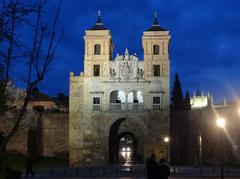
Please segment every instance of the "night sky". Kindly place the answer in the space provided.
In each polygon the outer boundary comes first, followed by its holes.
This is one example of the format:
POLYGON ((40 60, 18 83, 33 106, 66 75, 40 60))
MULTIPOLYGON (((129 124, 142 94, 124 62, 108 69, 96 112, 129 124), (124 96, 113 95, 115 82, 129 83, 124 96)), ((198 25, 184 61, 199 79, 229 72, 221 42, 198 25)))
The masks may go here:
MULTIPOLYGON (((171 73, 171 83, 172 83, 176 72, 179 73, 182 86, 184 91, 189 90, 192 95, 197 89, 206 93, 209 91, 217 102, 221 102, 225 96, 230 101, 236 96, 240 96, 240 77, 239 73, 240 61, 240 0, 201 0, 199 1, 193 0, 91 0, 63 0, 62 9, 59 21, 59 24, 63 26, 65 32, 65 36, 57 52, 56 59, 44 82, 41 84, 40 89, 44 92, 50 95, 56 95, 59 91, 68 95, 69 87, 69 72, 72 71, 76 74, 80 74, 83 69, 84 41, 83 38, 85 30, 93 26, 96 22, 98 9, 102 10, 102 19, 104 26, 110 28, 114 44, 114 58, 116 53, 123 54, 125 49, 128 48, 131 54, 136 53, 141 60, 143 56, 141 40, 143 31, 152 26, 154 10, 158 13, 158 21, 162 27, 169 30, 171 34, 170 49, 171 73)), ((53 5, 55 0, 50 0, 53 5)))

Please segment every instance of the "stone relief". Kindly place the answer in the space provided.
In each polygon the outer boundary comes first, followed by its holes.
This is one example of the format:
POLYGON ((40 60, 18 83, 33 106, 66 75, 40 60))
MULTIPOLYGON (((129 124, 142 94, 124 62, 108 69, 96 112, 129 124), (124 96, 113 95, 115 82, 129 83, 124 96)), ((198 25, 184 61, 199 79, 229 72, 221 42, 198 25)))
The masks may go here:
POLYGON ((139 61, 139 60, 136 54, 132 55, 129 55, 127 48, 124 55, 119 55, 118 53, 114 60, 110 62, 110 79, 112 80, 127 81, 131 80, 135 80, 140 81, 138 80, 143 79, 144 72, 143 67, 143 62, 139 61))
POLYGON ((128 79, 132 76, 133 70, 131 64, 128 63, 128 62, 124 62, 120 64, 120 66, 121 76, 122 76, 124 80, 130 80, 128 79))

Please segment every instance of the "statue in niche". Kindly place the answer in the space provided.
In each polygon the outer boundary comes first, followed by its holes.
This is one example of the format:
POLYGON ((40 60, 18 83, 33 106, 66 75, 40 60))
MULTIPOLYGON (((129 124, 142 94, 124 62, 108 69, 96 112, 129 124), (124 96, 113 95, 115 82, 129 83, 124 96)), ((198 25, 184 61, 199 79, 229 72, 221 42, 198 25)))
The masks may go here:
POLYGON ((143 75, 144 73, 143 69, 138 70, 140 69, 138 67, 137 72, 137 81, 139 81, 139 79, 143 79, 143 75))
POLYGON ((111 67, 110 71, 110 75, 111 79, 115 79, 116 73, 115 69, 112 69, 111 67))
POLYGON ((140 79, 143 79, 144 72, 143 69, 140 69, 140 79))

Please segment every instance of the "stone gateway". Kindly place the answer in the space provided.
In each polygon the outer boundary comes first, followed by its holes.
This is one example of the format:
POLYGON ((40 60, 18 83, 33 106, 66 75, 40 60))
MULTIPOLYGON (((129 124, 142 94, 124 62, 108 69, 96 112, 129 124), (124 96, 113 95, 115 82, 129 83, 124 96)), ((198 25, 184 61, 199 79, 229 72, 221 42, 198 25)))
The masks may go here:
POLYGON ((166 157, 168 153, 166 143, 163 142, 164 137, 169 136, 169 93, 170 83, 169 42, 170 38, 169 31, 161 28, 157 20, 157 15, 155 14, 153 25, 148 29, 143 32, 142 41, 144 59, 140 61, 136 54, 130 55, 127 49, 123 55, 117 54, 115 58, 112 57, 114 47, 110 30, 103 25, 101 18, 101 14, 99 13, 96 25, 85 31, 84 71, 77 75, 70 73, 70 97, 69 120, 69 156, 71 166, 90 165, 92 164, 97 165, 111 163, 141 162, 145 160, 152 152, 156 154, 157 158, 166 157))

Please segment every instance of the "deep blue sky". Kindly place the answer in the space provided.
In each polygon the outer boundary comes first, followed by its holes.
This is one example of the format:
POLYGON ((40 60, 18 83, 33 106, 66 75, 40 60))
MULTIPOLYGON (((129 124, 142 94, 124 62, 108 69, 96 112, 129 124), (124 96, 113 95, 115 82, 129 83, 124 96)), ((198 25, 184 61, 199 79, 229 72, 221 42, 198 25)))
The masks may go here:
MULTIPOLYGON (((158 12, 158 20, 161 26, 169 30, 171 34, 170 50, 171 70, 171 83, 172 83, 175 72, 179 73, 184 91, 188 90, 192 93, 198 89, 207 93, 209 91, 217 101, 222 101, 225 95, 229 99, 233 99, 234 95, 240 95, 240 76, 239 72, 240 62, 240 0, 187 0, 183 1, 179 0, 81 0, 63 0, 62 9, 59 22, 64 28, 65 32, 65 37, 58 51, 56 59, 46 79, 39 88, 51 96, 61 91, 68 95, 69 85, 69 71, 79 74, 83 69, 84 41, 83 39, 84 31, 95 24, 98 10, 102 10, 102 19, 105 26, 110 28, 115 47, 114 54, 119 53, 124 53, 124 49, 128 48, 130 53, 136 53, 142 59, 143 54, 142 49, 141 39, 143 31, 151 26, 153 21, 153 14, 155 10, 158 12)), ((56 0, 51 0, 52 4, 56 0)))

